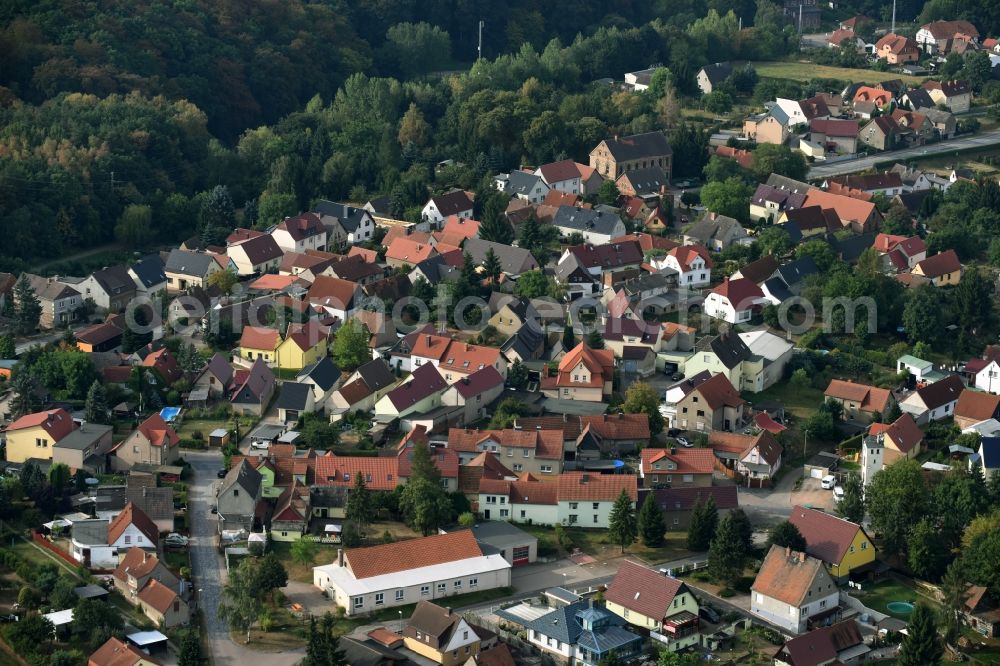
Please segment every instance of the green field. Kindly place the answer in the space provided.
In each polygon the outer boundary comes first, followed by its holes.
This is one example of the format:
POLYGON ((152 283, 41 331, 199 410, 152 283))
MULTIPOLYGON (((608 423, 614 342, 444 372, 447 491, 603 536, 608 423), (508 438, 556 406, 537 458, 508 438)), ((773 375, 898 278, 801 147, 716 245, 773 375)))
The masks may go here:
POLYGON ((771 61, 753 63, 758 74, 763 77, 804 81, 819 78, 835 79, 854 82, 867 82, 872 83, 895 79, 899 79, 907 83, 918 85, 925 79, 920 77, 905 75, 893 72, 881 72, 865 69, 851 69, 820 65, 809 62, 785 62, 771 61))

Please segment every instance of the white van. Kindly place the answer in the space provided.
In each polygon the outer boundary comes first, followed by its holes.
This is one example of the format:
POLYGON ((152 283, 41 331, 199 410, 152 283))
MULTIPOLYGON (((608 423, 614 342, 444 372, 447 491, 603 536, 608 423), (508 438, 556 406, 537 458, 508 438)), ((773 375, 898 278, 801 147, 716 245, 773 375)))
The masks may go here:
POLYGON ((843 500, 845 495, 844 490, 841 486, 835 486, 833 489, 833 493, 835 500, 839 502, 843 500))
POLYGON ((821 481, 821 485, 822 489, 832 489, 836 484, 836 478, 832 475, 828 475, 823 477, 821 481))

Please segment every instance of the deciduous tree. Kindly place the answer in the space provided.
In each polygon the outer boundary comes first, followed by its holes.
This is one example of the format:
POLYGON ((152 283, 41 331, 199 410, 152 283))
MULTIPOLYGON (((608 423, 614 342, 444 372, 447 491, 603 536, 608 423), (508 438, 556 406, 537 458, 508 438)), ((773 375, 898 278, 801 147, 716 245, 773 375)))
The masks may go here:
POLYGON ((635 381, 628 388, 622 408, 625 413, 636 414, 644 414, 648 415, 650 432, 654 436, 663 431, 663 418, 659 411, 660 399, 656 392, 647 382, 635 381))
POLYGON ((784 520, 774 526, 770 531, 767 546, 775 545, 790 548, 798 552, 804 552, 806 548, 806 541, 797 527, 788 520, 784 520))
POLYGON ((411 476, 401 492, 399 500, 400 510, 409 526, 427 536, 450 519, 452 511, 452 505, 440 482, 440 472, 434 463, 429 447, 419 443, 414 445, 411 463, 411 476))
POLYGON ((336 331, 332 352, 334 358, 340 368, 349 372, 354 370, 366 362, 371 358, 368 344, 369 338, 364 326, 356 319, 351 318, 336 331))

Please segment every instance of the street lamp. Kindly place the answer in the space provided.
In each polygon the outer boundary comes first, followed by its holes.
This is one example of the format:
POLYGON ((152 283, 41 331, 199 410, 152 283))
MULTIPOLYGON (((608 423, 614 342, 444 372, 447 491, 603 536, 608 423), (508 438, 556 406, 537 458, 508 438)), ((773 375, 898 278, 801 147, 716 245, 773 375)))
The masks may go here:
POLYGON ((399 617, 399 633, 401 634, 403 630, 403 611, 399 609, 398 613, 399 617))

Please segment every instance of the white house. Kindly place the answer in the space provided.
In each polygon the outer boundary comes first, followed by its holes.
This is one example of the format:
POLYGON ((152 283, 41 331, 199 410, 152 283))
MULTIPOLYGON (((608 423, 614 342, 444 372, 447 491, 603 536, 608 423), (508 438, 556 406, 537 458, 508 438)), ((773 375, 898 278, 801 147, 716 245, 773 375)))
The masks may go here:
POLYGON ((961 378, 957 375, 950 375, 945 378, 917 389, 898 404, 902 412, 910 414, 918 424, 922 424, 952 416, 957 402, 964 388, 961 378))
POLYGON ((470 529, 399 542, 338 552, 338 560, 330 564, 314 567, 314 585, 326 594, 350 616, 361 615, 387 608, 413 604, 421 600, 430 601, 461 594, 510 586, 511 566, 499 552, 485 555, 470 529))
POLYGON ((997 358, 977 359, 966 362, 965 371, 973 386, 978 389, 987 392, 996 394, 1000 393, 1000 363, 997 358))
POLYGON ((482 369, 463 377, 447 388, 441 398, 442 404, 446 406, 463 407, 463 423, 471 423, 483 417, 486 412, 486 407, 499 397, 503 391, 505 382, 504 376, 493 366, 487 366, 482 369))
POLYGON ((821 560, 774 544, 765 558, 751 589, 751 614, 795 634, 806 632, 810 617, 831 613, 839 604, 839 589, 821 560))
POLYGON ((246 276, 265 273, 272 270, 276 271, 283 256, 282 250, 271 235, 263 234, 242 241, 227 248, 227 254, 230 261, 235 267, 240 276, 246 276))
POLYGON ((501 479, 484 478, 480 480, 479 495, 479 511, 485 520, 511 521, 542 525, 554 525, 560 523, 556 484, 548 482, 517 481, 516 477, 501 479))
POLYGON ((369 240, 373 237, 376 225, 372 213, 366 209, 352 206, 342 203, 336 203, 325 200, 321 200, 316 203, 315 209, 326 229, 328 243, 345 243, 350 245, 369 240), (331 235, 332 228, 336 230, 337 238, 331 235))
POLYGON ((448 193, 431 197, 423 208, 421 214, 422 220, 436 226, 440 224, 452 214, 461 219, 471 219, 473 214, 473 199, 466 191, 456 190, 448 193))
POLYGON ((703 309, 705 314, 734 324, 739 323, 749 322, 755 309, 766 302, 763 292, 758 285, 748 278, 731 279, 727 278, 719 285, 712 290, 705 299, 703 309))
POLYGON ((159 532, 154 522, 142 511, 130 502, 122 511, 109 522, 103 518, 73 522, 71 534, 71 555, 83 565, 92 568, 115 568, 118 564, 118 551, 123 553, 135 546, 147 550, 157 551, 159 543, 159 532))
POLYGON ((655 260, 654 267, 661 268, 670 268, 678 272, 678 286, 699 287, 711 284, 711 270, 713 265, 708 252, 705 248, 695 245, 686 245, 671 249, 665 256, 655 260))
POLYGON ((577 194, 582 193, 581 175, 577 165, 573 160, 567 159, 556 162, 546 164, 536 168, 535 175, 540 177, 549 190, 557 190, 564 193, 577 194))
POLYGON ((311 213, 306 213, 293 217, 286 218, 271 231, 271 236, 279 247, 285 252, 304 253, 308 250, 325 250, 327 242, 327 231, 318 215, 311 213))

